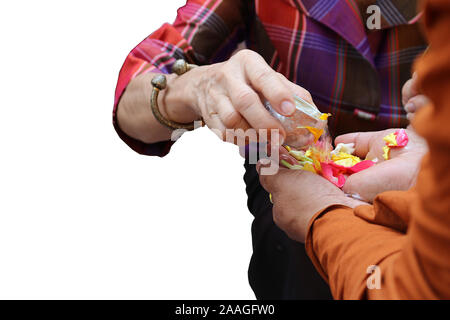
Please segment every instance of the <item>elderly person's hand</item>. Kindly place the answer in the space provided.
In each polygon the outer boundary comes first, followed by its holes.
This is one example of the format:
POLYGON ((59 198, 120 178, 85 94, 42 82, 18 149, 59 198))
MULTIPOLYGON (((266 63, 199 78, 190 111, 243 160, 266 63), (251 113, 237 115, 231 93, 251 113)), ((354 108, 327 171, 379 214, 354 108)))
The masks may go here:
MULTIPOLYGON (((344 205, 352 208, 365 203, 345 196, 341 190, 320 175, 305 171, 280 168, 277 174, 273 175, 260 175, 260 181, 263 187, 272 195, 273 209, 273 218, 275 223, 291 238, 304 243, 309 222, 314 215, 321 210, 336 204, 344 205)), ((262 166, 270 166, 269 160, 262 160, 257 165, 257 170, 260 174, 262 166)))
MULTIPOLYGON (((273 137, 275 143, 277 130, 280 135, 278 142, 283 142, 286 133, 280 122, 272 116, 262 103, 266 99, 277 113, 288 117, 294 113, 295 107, 293 95, 298 95, 312 104, 312 98, 308 91, 293 83, 270 67, 261 55, 253 51, 245 49, 238 52, 225 62, 199 66, 180 76, 173 74, 167 75, 167 88, 158 94, 158 103, 161 114, 166 118, 176 122, 189 123, 202 118, 210 129, 226 142, 240 143, 234 138, 245 136, 245 131, 250 128, 256 130, 247 132, 252 135, 250 140, 254 140, 261 129, 267 130, 273 137)), ((117 114, 118 123, 121 129, 128 135, 138 140, 148 143, 170 140, 172 136, 172 131, 158 122, 154 117, 150 109, 151 79, 158 74, 149 72, 141 74, 130 82, 119 103, 117 114)))
POLYGON ((384 131, 352 133, 340 136, 335 139, 336 144, 341 143, 355 143, 355 154, 359 157, 377 161, 376 165, 360 172, 352 175, 348 178, 343 188, 344 192, 362 200, 370 202, 381 192, 393 190, 408 190, 415 184, 420 165, 421 160, 428 149, 425 140, 419 136, 412 130, 406 129, 409 139, 407 146, 400 148, 391 148, 389 160, 384 160, 383 155, 383 147, 385 144, 383 137, 397 130, 395 129, 389 129, 384 131))
POLYGON ((407 113, 407 117, 410 122, 414 118, 414 114, 420 109, 427 105, 430 102, 426 96, 419 94, 417 87, 417 76, 415 72, 412 78, 407 81, 404 85, 402 89, 402 102, 407 113))
POLYGON ((185 77, 190 77, 191 81, 190 88, 192 89, 188 104, 197 115, 202 117, 208 126, 225 139, 226 129, 240 129, 244 131, 250 128, 257 129, 278 129, 282 136, 285 136, 285 132, 280 122, 270 115, 263 105, 262 99, 268 100, 276 111, 282 115, 289 116, 296 110, 293 98, 294 93, 313 104, 312 99, 308 91, 290 81, 281 74, 273 70, 259 54, 253 51, 245 49, 238 52, 227 61, 193 69, 185 77))

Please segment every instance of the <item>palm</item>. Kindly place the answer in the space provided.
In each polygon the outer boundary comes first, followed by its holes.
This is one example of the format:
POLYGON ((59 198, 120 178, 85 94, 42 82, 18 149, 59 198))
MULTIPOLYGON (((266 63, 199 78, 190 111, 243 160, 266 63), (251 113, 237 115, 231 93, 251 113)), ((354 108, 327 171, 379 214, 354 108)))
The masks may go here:
POLYGON ((409 141, 408 145, 403 148, 395 148, 390 150, 390 157, 387 161, 383 159, 383 149, 384 144, 383 137, 390 133, 395 131, 395 128, 383 131, 352 134, 341 136, 336 139, 337 143, 342 142, 346 143, 355 142, 356 153, 359 157, 377 161, 377 165, 353 175, 348 178, 343 189, 347 194, 372 202, 375 197, 381 192, 393 190, 409 190, 415 183, 421 160, 427 149, 426 144, 423 139, 411 130, 407 130, 409 141))

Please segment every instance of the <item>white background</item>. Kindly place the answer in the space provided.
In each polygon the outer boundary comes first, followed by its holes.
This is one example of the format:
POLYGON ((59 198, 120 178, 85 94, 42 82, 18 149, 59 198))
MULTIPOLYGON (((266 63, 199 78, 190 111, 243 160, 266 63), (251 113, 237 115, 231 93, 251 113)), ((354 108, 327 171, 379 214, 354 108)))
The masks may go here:
POLYGON ((157 1, 153 0, 103 1, 28 1, 3 1, 0 7, 0 24, 2 48, 0 52, 0 147, 0 298, 65 298, 208 299, 253 299, 254 295, 248 283, 247 270, 251 252, 250 226, 252 218, 246 207, 242 161, 236 147, 221 142, 205 128, 185 135, 164 159, 140 156, 127 147, 116 135, 111 120, 114 92, 118 73, 127 54, 134 46, 164 22, 172 22, 183 0, 157 1))

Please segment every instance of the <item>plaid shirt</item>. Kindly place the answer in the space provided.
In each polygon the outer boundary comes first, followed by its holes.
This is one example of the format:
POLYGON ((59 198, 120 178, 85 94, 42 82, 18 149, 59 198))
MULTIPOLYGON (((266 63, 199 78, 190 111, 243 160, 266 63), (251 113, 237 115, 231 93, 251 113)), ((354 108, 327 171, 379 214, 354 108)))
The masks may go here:
POLYGON ((129 137, 118 128, 115 115, 118 102, 128 83, 139 74, 150 72, 169 73, 174 60, 182 58, 199 65, 216 63, 228 59, 241 42, 245 42, 246 47, 261 54, 271 67, 310 92, 316 104, 322 112, 329 112, 334 115, 330 119, 330 131, 334 134, 356 131, 378 130, 390 127, 401 127, 407 124, 401 100, 401 87, 411 76, 411 66, 415 58, 425 50, 426 44, 417 22, 421 14, 416 11, 416 1, 408 0, 246 0, 188 0, 185 6, 179 9, 174 24, 165 24, 134 48, 128 56, 121 70, 116 91, 113 118, 114 125, 121 138, 136 151, 143 154, 164 156, 170 148, 171 142, 145 144, 129 137), (368 5, 377 4, 381 10, 381 30, 367 30, 365 21, 370 16, 366 12, 368 5))

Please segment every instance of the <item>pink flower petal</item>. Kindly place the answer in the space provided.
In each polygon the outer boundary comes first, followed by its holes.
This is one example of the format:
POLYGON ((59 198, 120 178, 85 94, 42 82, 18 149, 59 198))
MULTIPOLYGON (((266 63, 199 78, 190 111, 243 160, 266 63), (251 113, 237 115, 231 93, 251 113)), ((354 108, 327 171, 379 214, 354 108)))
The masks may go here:
POLYGON ((408 144, 409 140, 408 136, 405 129, 399 129, 394 133, 396 136, 397 146, 395 147, 404 147, 408 144))
POLYGON ((322 176, 340 188, 344 186, 347 176, 361 171, 369 168, 376 163, 370 160, 369 160, 365 160, 358 163, 351 167, 347 167, 339 165, 333 162, 322 162, 321 165, 322 170, 321 171, 322 176))
POLYGON ((350 169, 348 170, 350 174, 356 173, 367 169, 375 165, 375 162, 374 162, 370 160, 366 160, 362 161, 347 169, 350 169))
POLYGON ((341 188, 344 186, 346 179, 341 168, 345 168, 345 167, 334 164, 336 163, 331 162, 327 163, 323 162, 322 164, 321 162, 321 173, 324 178, 328 180, 332 183, 336 185, 337 187, 341 188))

